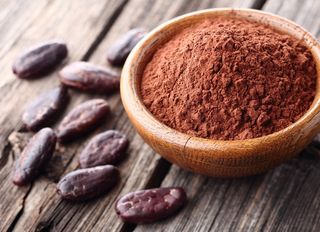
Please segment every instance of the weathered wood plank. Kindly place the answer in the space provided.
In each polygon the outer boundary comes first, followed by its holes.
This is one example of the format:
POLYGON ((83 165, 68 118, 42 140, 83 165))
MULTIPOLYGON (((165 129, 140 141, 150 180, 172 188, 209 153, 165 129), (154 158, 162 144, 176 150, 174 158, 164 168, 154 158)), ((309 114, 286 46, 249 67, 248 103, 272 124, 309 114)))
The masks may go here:
MULTIPOLYGON (((319 197, 320 185, 318 180, 320 176, 320 149, 315 147, 318 142, 310 146, 297 158, 270 171, 263 175, 238 179, 225 179, 211 178, 187 172, 174 165, 164 180, 161 186, 182 186, 187 190, 189 201, 187 205, 177 216, 159 223, 138 226, 135 231, 242 231, 320 231, 320 215, 319 211, 320 205, 319 197)), ((306 1, 290 0, 283 1, 269 0, 263 9, 291 19, 302 25, 316 35, 320 29, 318 12, 319 2, 310 0, 306 1)))
POLYGON ((0 41, 1 45, 0 52, 0 57, 1 61, 0 66, 1 73, 0 86, 15 80, 11 72, 11 65, 14 58, 24 49, 37 42, 41 42, 48 39, 57 38, 65 40, 68 44, 73 57, 83 57, 83 49, 87 49, 84 45, 91 45, 107 22, 112 18, 114 13, 126 0, 118 1, 113 0, 104 2, 95 0, 89 4, 85 1, 52 1, 48 0, 40 1, 22 1, 16 0, 14 1, 1 1, 0 20, 1 18, 0 30, 1 36, 0 41))
MULTIPOLYGON (((150 180, 152 175, 162 161, 159 156, 155 156, 154 152, 147 146, 135 132, 128 121, 121 105, 119 95, 113 95, 108 98, 113 111, 113 115, 106 124, 102 126, 100 130, 111 128, 115 128, 128 133, 131 143, 129 154, 129 158, 120 165, 122 180, 120 184, 107 195, 96 200, 80 204, 73 204, 61 201, 55 193, 55 184, 51 182, 45 177, 40 178, 33 186, 24 203, 24 210, 20 218, 15 227, 15 231, 24 231, 44 229, 48 229, 72 231, 80 230, 82 231, 119 230, 123 229, 123 224, 117 217, 113 209, 115 200, 121 195, 130 191, 143 188, 147 185, 153 186, 150 180)), ((93 55, 90 61, 100 64, 105 64, 105 51, 109 44, 130 28, 137 26, 142 26, 149 29, 155 26, 161 22, 177 15, 197 9, 201 9, 210 7, 214 7, 217 2, 205 1, 200 2, 195 0, 186 2, 181 0, 177 1, 155 1, 131 0, 125 8, 101 45, 93 55)), ((66 162, 62 162, 61 166, 67 166, 65 171, 67 172, 77 167, 77 157, 76 155, 83 145, 78 142, 62 148, 66 150, 62 154, 67 157, 66 162)), ((250 0, 244 1, 232 1, 233 6, 242 5, 251 6, 254 1, 250 0)), ((78 93, 73 93, 74 98, 77 98, 77 102, 82 101, 89 96, 83 96, 78 93)), ((54 178, 58 177, 62 174, 59 172, 54 178)))
POLYGON ((320 163, 318 158, 310 160, 296 160, 286 164, 264 175, 247 178, 226 180, 213 178, 208 178, 190 173, 174 166, 163 183, 163 186, 182 186, 186 188, 188 193, 189 201, 187 205, 177 216, 159 223, 150 225, 138 226, 136 231, 144 231, 148 230, 157 231, 161 231, 165 228, 169 231, 283 231, 318 231, 320 226, 319 221, 319 204, 316 196, 319 194, 319 185, 317 180, 319 176, 319 165, 315 166, 314 162, 320 163))
POLYGON ((13 80, 13 76, 11 74, 11 68, 7 65, 13 60, 10 58, 11 50, 15 47, 17 42, 20 38, 25 32, 38 18, 42 11, 44 11, 50 1, 2 1, 0 3, 0 32, 1 36, 0 41, 1 46, 0 49, 0 57, 1 61, 0 65, 0 69, 3 74, 0 79, 0 87, 6 83, 13 80))
MULTIPOLYGON (((38 94, 57 85, 58 81, 54 73, 41 79, 30 81, 24 81, 16 79, 11 72, 11 65, 14 58, 24 48, 41 41, 54 38, 59 38, 67 41, 70 49, 70 60, 77 60, 84 56, 105 26, 108 21, 113 20, 116 14, 126 1, 125 0, 119 1, 113 0, 102 3, 98 0, 94 1, 68 1, 58 0, 56 1, 1 1, 1 11, 0 16, 1 20, 0 31, 2 35, 0 39, 2 45, 0 49, 0 67, 1 85, 0 90, 1 94, 0 105, 1 110, 0 119, 0 179, 2 180, 0 190, 0 230, 7 230, 20 215, 24 207, 24 202, 31 186, 19 188, 13 186, 9 177, 13 163, 13 157, 7 138, 12 131, 18 128, 22 109, 26 102, 33 98, 38 94)), ((63 158, 61 163, 68 163, 63 158)))
POLYGON ((275 12, 279 15, 295 21, 300 25, 306 28, 314 35, 318 37, 320 30, 320 22, 318 19, 318 10, 320 6, 320 2, 316 0, 301 1, 297 0, 283 1, 279 1, 269 0, 265 5, 264 10, 270 12, 275 12))

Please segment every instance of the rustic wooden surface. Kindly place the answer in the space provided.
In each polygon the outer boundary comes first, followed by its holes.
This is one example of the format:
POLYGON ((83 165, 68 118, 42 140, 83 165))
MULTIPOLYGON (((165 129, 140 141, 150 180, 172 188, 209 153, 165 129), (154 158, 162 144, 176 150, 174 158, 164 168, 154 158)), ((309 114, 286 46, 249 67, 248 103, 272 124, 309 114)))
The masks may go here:
MULTIPOLYGON (((297 0, 235 0, 178 0, 174 1, 144 0, 95 0, 91 1, 79 0, 46 0, 42 1, 20 0, 0 0, 0 94, 0 182, 0 231, 168 231, 320 231, 320 184, 318 180, 320 176, 319 143, 317 139, 297 158, 263 175, 239 179, 225 179, 209 178, 187 172, 163 160, 148 147, 136 133, 128 121, 118 94, 103 96, 110 101, 113 113, 101 127, 85 138, 66 146, 59 146, 50 165, 43 176, 29 186, 18 188, 11 183, 10 174, 15 159, 19 156, 21 149, 31 135, 17 132, 21 126, 20 117, 24 105, 40 93, 57 85, 58 81, 54 72, 46 77, 31 81, 22 81, 15 78, 11 72, 12 61, 21 49, 37 42, 52 38, 62 38, 68 43, 70 51, 69 59, 65 63, 77 60, 85 60, 107 66, 104 53, 110 44, 130 28, 139 26, 151 29, 160 23, 175 16, 195 10, 216 7, 252 7, 268 11, 294 20, 312 32, 315 36, 319 36, 320 24, 318 13, 320 2, 316 0, 301 1, 297 0), (131 143, 127 159, 119 165, 121 172, 121 182, 113 190, 103 197, 86 203, 74 204, 63 201, 56 194, 55 185, 61 176, 77 167, 78 153, 89 138, 100 131, 115 128, 128 134, 131 143), (175 217, 157 223, 145 225, 137 225, 122 223, 113 210, 116 199, 127 192, 145 188, 178 185, 186 188, 189 199, 188 205, 175 217)), ((82 94, 72 90, 72 100, 66 112, 82 101, 98 96, 82 94)))

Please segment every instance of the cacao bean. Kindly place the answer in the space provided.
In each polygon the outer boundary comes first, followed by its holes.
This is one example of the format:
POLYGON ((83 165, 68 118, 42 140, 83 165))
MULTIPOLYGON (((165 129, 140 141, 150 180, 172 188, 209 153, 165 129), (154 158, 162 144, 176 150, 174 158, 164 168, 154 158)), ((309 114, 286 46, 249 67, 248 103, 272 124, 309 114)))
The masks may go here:
POLYGON ((146 35, 146 31, 144 29, 140 28, 136 28, 129 31, 122 37, 112 45, 110 47, 107 53, 107 59, 110 64, 117 66, 123 65, 128 56, 131 51, 140 40, 146 35))
POLYGON ((110 130, 103 133, 98 134, 92 138, 83 150, 80 155, 80 164, 82 168, 92 167, 100 165, 110 164, 114 164, 121 160, 124 156, 127 148, 129 144, 129 142, 125 135, 115 130, 110 130))
POLYGON ((33 136, 22 152, 20 156, 16 162, 15 168, 13 176, 13 183, 17 185, 24 185, 29 183, 35 179, 39 174, 43 170, 50 160, 54 151, 56 142, 56 137, 52 129, 48 128, 44 128, 33 136))
POLYGON ((119 89, 120 81, 120 76, 117 74, 106 68, 102 67, 86 62, 75 62, 63 68, 59 73, 60 80, 63 84, 76 89, 88 92, 108 93, 115 90, 119 89))
POLYGON ((87 200, 92 198, 97 197, 107 192, 113 188, 119 179, 119 172, 117 168, 111 165, 105 165, 92 168, 82 169, 77 170, 72 172, 68 174, 60 180, 57 186, 57 191, 60 196, 64 199, 76 201, 87 200))
POLYGON ((176 212, 185 204, 186 200, 186 196, 185 191, 181 188, 154 188, 156 189, 151 189, 134 192, 127 194, 118 200, 116 204, 116 211, 123 221, 133 223, 150 223, 159 220, 163 219, 170 216, 176 212))
POLYGON ((69 112, 62 121, 59 126, 57 130, 57 135, 60 142, 67 142, 76 138, 88 132, 96 127, 104 118, 110 111, 109 105, 106 100, 100 99, 93 99, 95 100, 90 100, 83 103, 79 105, 69 112))
POLYGON ((67 56, 68 52, 66 44, 58 41, 48 41, 50 42, 43 43, 35 46, 27 50, 19 56, 17 58, 14 63, 12 68, 14 74, 21 78, 27 79, 28 78, 38 77, 38 76, 49 72, 55 67, 67 56))
POLYGON ((24 124, 27 129, 32 131, 36 131, 46 126, 49 126, 59 114, 66 106, 69 99, 68 91, 66 87, 61 86, 53 89, 46 93, 42 94, 27 106, 22 116, 22 120, 24 124))

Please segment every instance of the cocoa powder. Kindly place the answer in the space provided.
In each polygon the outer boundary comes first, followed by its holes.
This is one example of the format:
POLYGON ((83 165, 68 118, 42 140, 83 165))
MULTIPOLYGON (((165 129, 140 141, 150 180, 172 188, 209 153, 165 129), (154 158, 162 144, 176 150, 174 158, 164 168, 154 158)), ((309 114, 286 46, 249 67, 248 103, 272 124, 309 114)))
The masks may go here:
POLYGON ((278 131, 288 126, 299 119, 309 108, 314 98, 315 94, 317 73, 315 63, 311 53, 304 44, 291 36, 283 34, 267 26, 246 20, 222 17, 211 20, 207 19, 180 31, 161 47, 155 53, 145 68, 141 82, 141 93, 144 104, 156 118, 170 127, 193 136, 223 140, 238 140, 258 137, 278 131))

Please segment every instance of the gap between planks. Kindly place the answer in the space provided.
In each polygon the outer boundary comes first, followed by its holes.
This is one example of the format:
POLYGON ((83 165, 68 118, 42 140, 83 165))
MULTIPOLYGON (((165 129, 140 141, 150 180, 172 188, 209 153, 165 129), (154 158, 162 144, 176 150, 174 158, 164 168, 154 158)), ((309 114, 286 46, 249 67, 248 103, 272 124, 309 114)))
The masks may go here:
POLYGON ((88 61, 98 46, 102 41, 105 37, 109 31, 113 24, 117 19, 129 1, 130 0, 126 0, 115 9, 109 20, 107 20, 101 31, 98 35, 97 37, 90 46, 87 51, 81 59, 83 61, 88 61))
POLYGON ((261 10, 266 2, 268 1, 266 0, 257 0, 253 3, 252 8, 253 9, 261 10))

